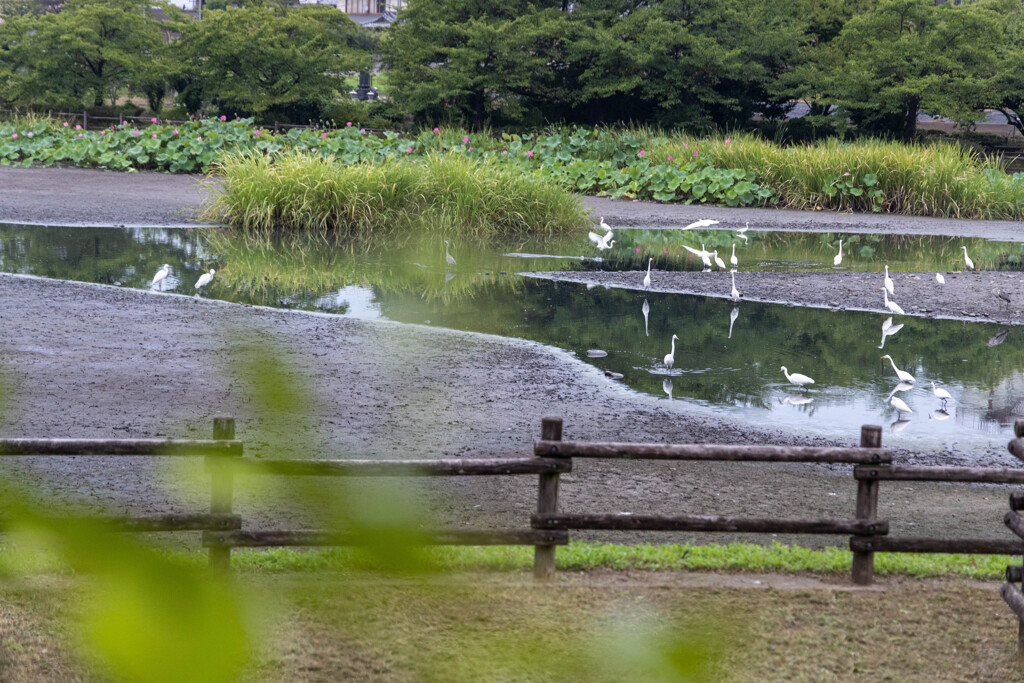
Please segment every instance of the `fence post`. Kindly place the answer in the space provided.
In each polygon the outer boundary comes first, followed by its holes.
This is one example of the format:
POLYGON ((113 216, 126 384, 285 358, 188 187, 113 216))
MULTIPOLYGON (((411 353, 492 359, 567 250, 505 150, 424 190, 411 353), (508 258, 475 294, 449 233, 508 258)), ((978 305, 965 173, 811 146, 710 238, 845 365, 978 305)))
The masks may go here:
POLYGON ((87 110, 83 110, 82 116, 83 118, 83 130, 87 131, 88 129, 88 115, 87 110))
MULTIPOLYGON (((206 456, 207 469, 211 472, 211 500, 210 513, 215 514, 228 514, 232 513, 233 495, 233 471, 225 458, 206 456)), ((213 440, 233 440, 235 436, 235 419, 231 417, 215 417, 213 425, 213 440)), ((209 565, 212 569, 225 570, 230 569, 230 559, 231 547, 212 545, 209 551, 209 565)))
MULTIPOLYGON (((559 481, 559 473, 545 473, 539 475, 539 483, 537 509, 538 515, 557 513, 559 481)), ((553 577, 555 569, 556 545, 535 545, 534 578, 547 580, 553 577)), ((542 418, 541 440, 550 441, 561 441, 563 421, 559 418, 542 418)))
MULTIPOLYGON (((877 515, 878 488, 879 482, 874 480, 857 480, 856 516, 857 520, 875 520, 877 515)), ((874 576, 874 551, 854 551, 852 565, 852 580, 855 585, 872 585, 874 576)), ((873 425, 862 425, 860 447, 865 448, 881 448, 882 427, 873 425)))
MULTIPOLYGON (((1017 660, 1019 665, 1024 665, 1024 618, 1018 618, 1017 660)), ((1018 438, 1024 437, 1024 420, 1016 420, 1014 423, 1014 435, 1018 438)), ((1024 566, 1021 569, 1021 588, 1024 589, 1024 566)), ((1013 497, 1011 494, 1011 510, 1014 509, 1014 504, 1013 497)), ((1010 568, 1008 566, 1008 574, 1010 568)))

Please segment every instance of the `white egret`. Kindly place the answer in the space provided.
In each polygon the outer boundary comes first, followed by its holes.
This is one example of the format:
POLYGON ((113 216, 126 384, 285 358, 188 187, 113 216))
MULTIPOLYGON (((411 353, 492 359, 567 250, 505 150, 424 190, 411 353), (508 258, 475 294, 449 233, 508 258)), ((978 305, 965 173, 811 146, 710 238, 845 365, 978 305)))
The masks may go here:
POLYGON ((722 270, 725 270, 726 268, 725 262, 718 255, 717 249, 712 253, 715 264, 722 270))
POLYGON ((444 244, 445 244, 446 260, 448 266, 455 266, 456 262, 454 258, 450 255, 448 251, 449 241, 445 239, 444 244))
POLYGON ((670 377, 663 379, 663 390, 668 396, 669 400, 673 399, 672 398, 673 383, 670 377))
POLYGON ((706 251, 704 243, 702 243, 701 251, 701 255, 702 261, 706 268, 710 269, 712 264, 710 258, 711 252, 706 251))
POLYGON ((744 228, 738 229, 736 230, 737 236, 743 239, 746 245, 748 241, 748 237, 746 234, 749 228, 749 222, 746 222, 744 228))
POLYGON ((838 266, 841 264, 843 256, 842 245, 842 239, 839 242, 839 249, 837 255, 834 257, 833 262, 834 266, 838 266))
POLYGON ((711 226, 720 223, 716 220, 706 219, 701 219, 689 224, 681 229, 686 230, 694 228, 699 228, 711 226))
POLYGON ((894 283, 888 273, 888 267, 889 266, 885 265, 884 287, 887 291, 889 295, 894 296, 894 283))
POLYGON ((943 285, 945 284, 945 280, 943 275, 939 273, 935 273, 935 278, 938 283, 938 284, 943 285))
POLYGON ((889 301, 887 291, 884 287, 879 288, 883 291, 884 299, 884 304, 887 309, 894 313, 904 315, 904 310, 894 301, 889 301))
POLYGON ((703 249, 699 250, 693 248, 686 245, 682 245, 684 249, 688 251, 692 254, 698 257, 703 259, 708 254, 703 249))
POLYGON ((651 284, 651 278, 650 274, 651 266, 653 258, 649 258, 649 262, 648 266, 647 273, 643 281, 644 289, 649 289, 651 284))
POLYGON ((605 222, 603 217, 600 217, 599 222, 599 227, 610 233, 612 230, 610 226, 606 223, 605 222))
POLYGON ((890 316, 882 323, 882 337, 879 349, 883 349, 887 337, 894 335, 901 330, 905 326, 902 324, 892 325, 892 317, 890 316))
POLYGON ((730 258, 730 262, 733 268, 734 269, 738 267, 738 260, 735 254, 735 242, 732 245, 732 253, 730 258))
POLYGON ((154 287, 161 283, 161 290, 162 288, 162 281, 169 275, 170 269, 169 264, 164 264, 157 272, 154 277, 151 283, 151 287, 154 287))
POLYGON ((898 416, 905 412, 906 413, 912 414, 913 412, 907 404, 901 399, 899 397, 893 396, 890 400, 890 405, 898 411, 898 416))
POLYGON ((735 283, 735 272, 730 272, 732 284, 731 293, 731 297, 733 300, 737 300, 740 298, 740 294, 737 289, 735 283))
POLYGON ((890 355, 886 354, 880 358, 889 359, 892 366, 899 380, 912 385, 915 381, 915 377, 911 374, 898 368, 894 362, 890 355))
POLYGON ((208 273, 201 275, 195 284, 195 288, 197 291, 208 284, 214 278, 215 270, 211 268, 208 273))
POLYGON ((649 316, 650 308, 648 301, 645 299, 642 306, 642 313, 644 318, 645 324, 645 336, 649 336, 648 325, 649 316))
POLYGON ((968 257, 967 250, 966 246, 961 246, 964 252, 964 256, 966 267, 970 270, 974 270, 975 267, 973 261, 968 257))
POLYGON ((608 241, 612 236, 611 232, 608 233, 603 237, 593 232, 588 232, 588 236, 591 241, 594 242, 599 250, 604 250, 612 248, 615 240, 608 241))
POLYGON ((893 325, 893 319, 890 315, 882 324, 882 330, 885 334, 893 325))
POLYGON ((730 321, 728 337, 730 340, 732 335, 733 326, 739 314, 739 307, 734 307, 730 314, 730 321))
POLYGON ((811 378, 805 375, 797 373, 790 374, 786 366, 782 366, 780 370, 785 376, 788 381, 797 386, 802 388, 807 385, 814 384, 814 380, 811 378))
POLYGON ((946 401, 952 398, 951 394, 946 390, 941 388, 937 388, 933 380, 931 383, 933 394, 942 401, 942 402, 944 408, 946 401))
POLYGON ((675 340, 679 339, 677 335, 674 334, 672 338, 672 344, 670 353, 665 356, 663 360, 665 365, 667 369, 671 370, 672 366, 674 363, 674 354, 675 340))

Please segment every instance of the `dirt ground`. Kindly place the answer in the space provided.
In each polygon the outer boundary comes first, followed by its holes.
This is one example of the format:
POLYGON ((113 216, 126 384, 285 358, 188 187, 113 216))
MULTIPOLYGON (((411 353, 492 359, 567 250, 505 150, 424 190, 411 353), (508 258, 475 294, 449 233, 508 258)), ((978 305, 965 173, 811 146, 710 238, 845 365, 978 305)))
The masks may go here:
MULTIPOLYGON (((566 439, 684 442, 828 444, 819 437, 694 413, 626 390, 571 355, 530 342, 432 328, 262 308, 105 286, 0 274, 0 377, 8 384, 0 405, 0 435, 41 437, 208 436, 213 415, 237 416, 238 434, 250 455, 373 458, 519 456, 530 454, 543 416, 563 417, 566 439), (274 360, 283 364, 283 383, 260 394, 246 361, 265 371, 274 360), (261 409, 261 397, 276 397, 279 412, 261 409)), ((580 463, 562 480, 561 505, 565 511, 853 517, 856 487, 847 468, 613 461, 580 463)), ((67 224, 165 224, 187 221, 206 190, 192 177, 73 170, 0 168, 0 219, 67 224)), ((152 460, 22 458, 3 463, 13 477, 34 476, 53 505, 85 499, 90 508, 156 512, 205 507, 208 496, 200 487, 171 492, 152 460)), ((891 484, 883 483, 878 516, 892 521, 892 535, 1009 537, 1002 524, 1007 491, 1001 487, 891 484)), ((439 521, 472 526, 525 526, 537 496, 533 478, 489 478, 428 481, 420 498, 439 521)), ((587 200, 608 222, 624 224, 630 216, 660 216, 661 225, 677 225, 706 214, 744 219, 748 211, 587 200)), ((240 491, 237 506, 252 526, 285 523, 303 516, 292 491, 240 491)), ((768 540, 762 536, 635 533, 602 536, 609 541, 768 540)), ((955 230, 962 235, 982 225, 896 218, 889 229, 955 230)), ((965 453, 900 451, 899 462, 965 464, 965 453)), ((1002 448, 971 454, 973 465, 1018 465, 1002 448)), ((766 281, 764 298, 787 300, 786 288, 766 281)), ((846 539, 803 537, 802 545, 843 545, 846 539)), ((951 289, 985 275, 966 274, 946 279, 951 289)), ((846 217, 810 215, 822 230, 846 217)), ((835 295, 825 305, 856 306, 852 298, 835 295)), ((726 280, 713 274, 714 292, 721 292, 726 280)), ((752 279, 740 289, 753 298, 752 279)), ((827 272, 813 282, 834 283, 827 272)), ((840 442, 857 444, 857 433, 840 442)), ((775 214, 761 210, 764 224, 775 214)))

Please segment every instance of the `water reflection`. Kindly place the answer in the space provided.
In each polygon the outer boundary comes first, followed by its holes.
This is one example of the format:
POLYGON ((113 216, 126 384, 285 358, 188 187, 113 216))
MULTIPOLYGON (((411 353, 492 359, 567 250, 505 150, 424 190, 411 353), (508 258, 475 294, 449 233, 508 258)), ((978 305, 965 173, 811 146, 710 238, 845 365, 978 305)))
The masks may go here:
MULTIPOLYGON (((909 318, 897 325, 875 313, 810 309, 743 302, 743 325, 736 325, 741 310, 732 301, 541 281, 517 276, 517 272, 604 268, 642 270, 651 257, 659 269, 698 268, 703 264, 664 231, 618 230, 629 248, 611 250, 604 262, 593 258, 587 237, 480 245, 459 239, 457 268, 448 266, 443 240, 427 236, 383 245, 337 245, 284 236, 262 241, 241 240, 225 232, 206 229, 103 229, 0 226, 0 270, 148 289, 158 268, 168 263, 171 272, 157 287, 179 292, 212 267, 217 271, 206 295, 214 298, 440 326, 534 340, 583 354, 588 349, 606 350, 608 356, 586 360, 637 391, 667 398, 686 410, 701 409, 756 421, 812 429, 831 435, 849 435, 863 423, 888 424, 893 418, 893 397, 931 417, 898 426, 900 440, 969 442, 1005 438, 1014 419, 1024 412, 1024 349, 994 325, 909 318), (873 334, 866 340, 864 332, 882 327, 882 344, 917 376, 919 385, 893 389, 893 374, 879 362, 873 334), (777 373, 783 363, 818 380, 812 392, 794 391, 777 373), (926 385, 932 381, 949 389, 956 409, 948 413, 926 385), (670 372, 664 360, 666 351, 673 357, 670 372)), ((850 236, 843 236, 847 266, 882 269, 882 258, 898 269, 920 269, 959 251, 953 238, 864 239, 848 247, 850 236), (869 244, 875 250, 869 260, 862 249, 869 244)), ((789 268, 809 262, 828 267, 836 251, 819 235, 757 233, 735 250, 746 270, 789 268)), ((1022 244, 969 241, 980 265, 1017 268, 1022 244)), ((714 232, 689 232, 711 249, 726 253, 714 232)), ((720 230, 731 249, 734 233, 720 230)))

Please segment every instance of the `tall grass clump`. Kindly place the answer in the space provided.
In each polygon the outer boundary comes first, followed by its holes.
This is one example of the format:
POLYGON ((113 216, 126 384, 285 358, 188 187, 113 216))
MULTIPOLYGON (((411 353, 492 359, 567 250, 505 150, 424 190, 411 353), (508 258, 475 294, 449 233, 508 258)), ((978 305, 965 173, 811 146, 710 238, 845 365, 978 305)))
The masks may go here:
POLYGON ((341 164, 333 157, 292 151, 278 156, 247 153, 229 156, 215 165, 214 173, 224 179, 223 191, 206 211, 206 216, 246 230, 285 230, 330 231, 344 235, 376 235, 419 229, 478 237, 560 233, 581 228, 589 222, 579 199, 559 186, 505 164, 452 154, 431 154, 415 158, 391 158, 363 164, 341 164))

